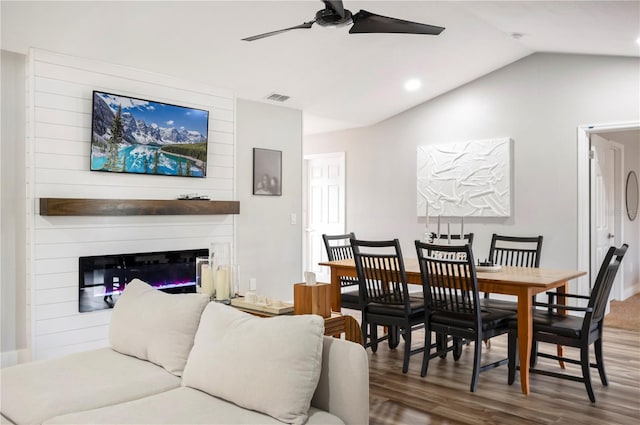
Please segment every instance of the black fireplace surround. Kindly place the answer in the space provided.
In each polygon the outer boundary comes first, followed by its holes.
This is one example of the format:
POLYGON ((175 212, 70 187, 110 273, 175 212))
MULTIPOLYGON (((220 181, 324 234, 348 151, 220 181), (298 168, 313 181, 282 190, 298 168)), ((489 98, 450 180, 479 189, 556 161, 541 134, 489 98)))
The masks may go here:
POLYGON ((79 257, 79 312, 86 312, 113 308, 120 294, 131 280, 137 278, 165 292, 172 293, 187 293, 196 291, 196 257, 208 257, 209 253, 207 249, 192 249, 189 250, 140 253, 79 257))

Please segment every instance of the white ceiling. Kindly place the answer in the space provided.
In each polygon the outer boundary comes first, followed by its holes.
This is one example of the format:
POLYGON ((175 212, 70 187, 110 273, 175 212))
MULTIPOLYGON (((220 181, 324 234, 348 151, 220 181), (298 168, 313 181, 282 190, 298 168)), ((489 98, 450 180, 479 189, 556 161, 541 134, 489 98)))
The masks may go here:
POLYGON ((442 1, 344 1, 345 7, 354 13, 361 9, 382 15, 447 27, 440 36, 393 34, 348 34, 348 27, 300 29, 252 42, 240 41, 244 37, 293 26, 310 20, 323 5, 319 0, 261 1, 214 1, 40 2, 3 0, 1 4, 1 49, 27 54, 29 46, 192 79, 233 90, 239 98, 269 102, 264 98, 274 92, 292 96, 284 105, 304 111, 305 134, 374 124, 535 52, 548 52, 640 56, 640 1, 480 1, 464 2, 442 1), (407 78, 420 78, 423 84, 418 91, 407 93, 402 87, 407 78), (523 34, 518 40, 512 33, 523 34))

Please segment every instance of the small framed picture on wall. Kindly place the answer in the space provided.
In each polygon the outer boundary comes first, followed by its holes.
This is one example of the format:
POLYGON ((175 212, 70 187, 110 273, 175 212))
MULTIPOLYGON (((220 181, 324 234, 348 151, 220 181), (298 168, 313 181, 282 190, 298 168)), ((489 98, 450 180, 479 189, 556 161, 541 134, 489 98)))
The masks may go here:
POLYGON ((253 151, 253 195, 282 196, 282 152, 268 149, 254 148, 253 151))

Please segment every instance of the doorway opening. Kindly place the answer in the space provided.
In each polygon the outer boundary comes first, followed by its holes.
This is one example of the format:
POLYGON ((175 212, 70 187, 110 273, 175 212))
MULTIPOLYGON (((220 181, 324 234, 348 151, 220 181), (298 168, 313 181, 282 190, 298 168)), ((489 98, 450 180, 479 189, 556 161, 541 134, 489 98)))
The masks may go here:
MULTIPOLYGON (((625 154, 625 145, 615 142, 632 133, 632 138, 626 137, 627 141, 631 140, 631 148, 639 153, 640 141, 636 142, 636 134, 640 136, 640 121, 630 123, 591 125, 578 127, 578 269, 589 271, 588 275, 571 284, 571 292, 587 295, 600 265, 601 258, 598 254, 604 247, 613 245, 620 246, 632 231, 632 239, 636 237, 631 228, 625 230, 624 187, 625 169, 640 165, 640 154, 631 155, 625 154), (609 181, 602 175, 607 174, 609 181)), ((632 272, 625 276, 625 267, 621 268, 611 293, 611 299, 622 300, 640 291, 635 272, 640 266, 640 255, 626 255, 625 262, 633 262, 632 272)), ((634 251, 638 253, 637 246, 634 251)))

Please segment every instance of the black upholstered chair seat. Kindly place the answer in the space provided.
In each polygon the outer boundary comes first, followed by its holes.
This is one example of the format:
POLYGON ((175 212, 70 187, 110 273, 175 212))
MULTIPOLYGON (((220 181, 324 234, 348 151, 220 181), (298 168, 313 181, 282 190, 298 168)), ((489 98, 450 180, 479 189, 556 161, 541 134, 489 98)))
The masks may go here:
POLYGON ((518 311, 517 310, 517 302, 513 301, 504 300, 488 298, 484 298, 480 300, 480 304, 482 308, 491 309, 495 309, 506 310, 514 312, 518 311))
MULTIPOLYGON (((576 339, 580 339, 582 335, 583 318, 575 316, 550 313, 540 310, 539 310, 534 313, 533 320, 533 328, 534 332, 550 333, 576 339)), ((592 323, 591 326, 590 332, 597 329, 597 323, 592 323)), ((517 322, 513 322, 510 326, 517 326, 517 322)))
MULTIPOLYGON (((372 314, 381 314, 401 317, 405 316, 405 308, 404 304, 386 304, 371 302, 368 306, 368 311, 372 314)), ((422 320, 424 317, 424 300, 411 297, 409 302, 410 306, 410 311, 409 316, 420 316, 422 320)))
POLYGON ((342 292, 341 295, 341 303, 342 307, 346 308, 355 309, 359 309, 359 290, 355 290, 342 292))
MULTIPOLYGON (((516 314, 510 311, 497 309, 489 310, 481 309, 482 327, 482 331, 485 332, 490 329, 495 328, 502 327, 506 328, 509 324, 510 319, 516 319, 516 314)), ((473 329, 476 321, 468 319, 468 315, 465 316, 459 315, 453 312, 438 312, 430 315, 430 320, 433 325, 444 324, 453 327, 464 329, 473 329)))

